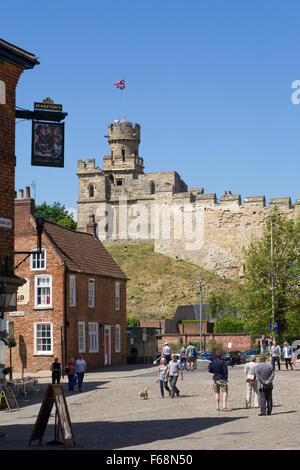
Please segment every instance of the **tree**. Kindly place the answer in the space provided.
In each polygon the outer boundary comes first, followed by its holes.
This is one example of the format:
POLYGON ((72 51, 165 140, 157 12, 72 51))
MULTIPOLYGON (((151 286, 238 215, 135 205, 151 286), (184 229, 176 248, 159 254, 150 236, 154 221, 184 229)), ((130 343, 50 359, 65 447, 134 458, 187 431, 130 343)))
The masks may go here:
POLYGON ((214 327, 214 333, 242 333, 245 331, 244 328, 244 320, 235 316, 231 315, 227 315, 216 321, 214 327))
POLYGON ((245 268, 244 283, 242 287, 245 330, 253 334, 266 334, 269 330, 269 325, 272 320, 272 297, 271 280, 272 266, 271 262, 273 258, 274 286, 274 321, 278 323, 278 334, 281 338, 285 334, 300 333, 300 280, 299 276, 300 256, 300 219, 296 221, 287 218, 275 209, 273 221, 273 257, 271 257, 271 223, 269 218, 265 224, 262 238, 251 243, 248 249, 244 250, 245 258, 245 268))
POLYGON ((40 215, 45 217, 45 219, 55 222, 59 225, 69 228, 76 230, 77 223, 74 220, 73 215, 67 211, 66 207, 58 202, 54 202, 52 206, 44 202, 44 203, 35 207, 35 215, 40 215))
POLYGON ((212 293, 207 300, 208 308, 208 314, 213 318, 220 318, 225 315, 235 315, 239 309, 238 302, 234 294, 224 290, 220 290, 222 291, 212 293))

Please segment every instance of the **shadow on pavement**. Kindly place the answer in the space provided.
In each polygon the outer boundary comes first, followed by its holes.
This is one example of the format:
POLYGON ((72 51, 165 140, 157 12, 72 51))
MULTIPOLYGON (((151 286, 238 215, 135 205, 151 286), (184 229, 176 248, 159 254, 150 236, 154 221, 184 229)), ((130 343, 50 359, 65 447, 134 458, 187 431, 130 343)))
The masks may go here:
MULTIPOLYGON (((103 422, 75 423, 72 424, 74 434, 76 442, 74 449, 81 450, 87 449, 100 450, 114 450, 148 444, 158 441, 167 441, 170 439, 183 438, 186 436, 203 431, 209 428, 245 418, 246 417, 207 417, 203 418, 138 421, 114 422, 109 421, 103 422)), ((36 440, 28 447, 28 443, 33 429, 33 425, 23 425, 1 426, 1 432, 5 433, 5 437, 0 440, 0 449, 39 450, 49 450, 47 443, 53 439, 54 431, 54 425, 49 423, 40 445, 36 440), (19 439, 15 438, 19 435, 19 439)), ((63 446, 57 446, 54 448, 64 450, 63 446)))
MULTIPOLYGON (((37 404, 42 403, 46 389, 51 382, 46 383, 39 384, 40 391, 36 394, 32 393, 28 393, 26 396, 23 394, 16 396, 17 401, 20 409, 37 404)), ((89 382, 84 382, 82 391, 81 395, 88 392, 92 391, 96 389, 103 389, 107 387, 102 387, 106 384, 111 382, 109 381, 97 381, 93 382, 91 381, 89 382)), ((64 381, 61 381, 61 385, 63 385, 65 397, 67 398, 79 394, 77 385, 75 386, 73 392, 69 392, 68 387, 68 383, 64 381)), ((2 412, 3 413, 9 412, 4 405, 0 410, 0 417, 2 412)), ((3 399, 3 405, 5 404, 3 399)))

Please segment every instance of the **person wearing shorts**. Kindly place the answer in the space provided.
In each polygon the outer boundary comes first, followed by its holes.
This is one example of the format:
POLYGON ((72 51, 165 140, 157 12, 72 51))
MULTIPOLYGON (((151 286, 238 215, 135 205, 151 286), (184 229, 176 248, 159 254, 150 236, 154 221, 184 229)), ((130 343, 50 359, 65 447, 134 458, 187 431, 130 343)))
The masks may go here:
POLYGON ((223 352, 216 352, 215 356, 209 365, 209 372, 213 374, 213 389, 215 394, 216 404, 216 410, 220 412, 220 395, 222 391, 222 395, 223 411, 232 411, 227 407, 228 391, 228 371, 226 362, 223 358, 223 352))
POLYGON ((187 348, 186 349, 186 356, 187 366, 187 370, 193 371, 194 369, 194 365, 196 358, 196 349, 189 341, 189 344, 187 348))

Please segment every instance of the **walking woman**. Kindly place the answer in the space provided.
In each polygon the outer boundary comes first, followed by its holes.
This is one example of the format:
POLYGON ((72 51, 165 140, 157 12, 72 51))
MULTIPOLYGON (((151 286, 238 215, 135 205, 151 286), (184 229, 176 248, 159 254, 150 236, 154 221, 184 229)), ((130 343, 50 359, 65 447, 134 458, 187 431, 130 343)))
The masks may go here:
POLYGON ((160 367, 159 365, 158 371, 157 384, 158 382, 160 383, 160 387, 161 397, 164 398, 164 389, 169 392, 169 395, 171 395, 171 392, 168 386, 168 382, 167 373, 168 369, 167 362, 165 358, 162 358, 160 362, 160 367))
POLYGON ((76 375, 75 359, 73 358, 71 358, 67 365, 65 369, 67 373, 69 386, 69 391, 73 391, 74 389, 74 378, 76 375))

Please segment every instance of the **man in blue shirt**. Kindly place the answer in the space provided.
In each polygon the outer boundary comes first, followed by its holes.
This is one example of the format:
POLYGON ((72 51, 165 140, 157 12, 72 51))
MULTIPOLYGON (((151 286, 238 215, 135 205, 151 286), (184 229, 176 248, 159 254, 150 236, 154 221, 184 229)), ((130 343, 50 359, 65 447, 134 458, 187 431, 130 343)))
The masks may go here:
POLYGON ((220 404, 219 406, 220 398, 220 391, 222 391, 223 397, 223 411, 232 411, 227 407, 228 391, 228 371, 226 362, 223 358, 223 354, 221 351, 217 351, 213 359, 209 365, 208 371, 213 374, 213 379, 214 383, 213 385, 213 389, 215 393, 216 403, 216 410, 220 412, 220 404))

